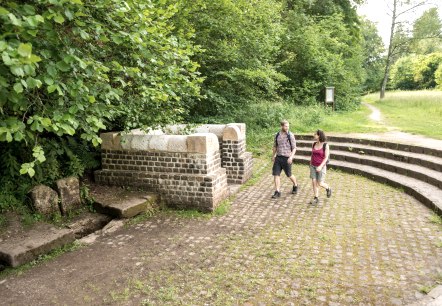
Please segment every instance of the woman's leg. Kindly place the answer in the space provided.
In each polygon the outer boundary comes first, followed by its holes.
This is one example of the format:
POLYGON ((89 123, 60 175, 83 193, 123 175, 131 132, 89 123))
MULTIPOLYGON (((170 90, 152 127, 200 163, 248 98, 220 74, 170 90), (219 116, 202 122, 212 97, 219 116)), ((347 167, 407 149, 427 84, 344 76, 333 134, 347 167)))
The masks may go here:
POLYGON ((328 189, 329 187, 329 185, 322 181, 320 183, 319 181, 319 186, 325 188, 323 189, 328 189))
POLYGON ((318 183, 316 179, 312 179, 312 184, 314 193, 314 197, 318 197, 319 192, 318 183))

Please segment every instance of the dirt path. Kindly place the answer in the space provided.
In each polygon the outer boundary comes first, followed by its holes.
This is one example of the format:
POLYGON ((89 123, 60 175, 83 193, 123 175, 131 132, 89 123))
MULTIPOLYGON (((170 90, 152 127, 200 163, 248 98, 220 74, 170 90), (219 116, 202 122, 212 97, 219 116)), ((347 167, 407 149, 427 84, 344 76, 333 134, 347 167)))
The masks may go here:
POLYGON ((442 260, 442 227, 430 221, 435 219, 431 211, 403 192, 360 177, 329 171, 328 177, 335 194, 330 200, 322 197, 319 206, 308 205, 311 195, 307 166, 295 166, 294 171, 299 178, 300 192, 295 196, 286 192, 291 188, 287 181, 283 179, 283 196, 277 200, 269 199, 273 188, 270 173, 255 185, 241 192, 233 203, 228 214, 219 217, 193 219, 167 214, 161 214, 138 224, 129 226, 107 236, 99 238, 94 244, 63 255, 18 275, 5 278, 0 275, 0 305, 221 305, 291 305, 371 304, 380 305, 400 305, 416 300, 420 295, 419 290, 433 285, 441 278, 442 260))
MULTIPOLYGON (((388 131, 384 133, 359 133, 345 134, 345 136, 367 139, 386 141, 396 142, 426 147, 435 148, 442 148, 442 140, 439 140, 419 135, 416 135, 401 131, 398 127, 391 126, 386 123, 383 119, 382 114, 378 108, 369 103, 362 102, 362 104, 371 110, 370 119, 386 127, 388 131)), ((339 135, 341 134, 329 133, 332 135, 339 135)))

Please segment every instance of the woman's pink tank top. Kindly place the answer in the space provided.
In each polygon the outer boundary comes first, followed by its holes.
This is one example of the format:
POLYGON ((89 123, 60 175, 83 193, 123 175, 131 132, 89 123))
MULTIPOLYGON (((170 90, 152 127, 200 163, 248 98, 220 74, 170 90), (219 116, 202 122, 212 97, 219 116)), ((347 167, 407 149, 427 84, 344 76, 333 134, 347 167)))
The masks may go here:
POLYGON ((311 162, 312 165, 316 167, 320 165, 323 161, 325 158, 325 153, 322 146, 321 148, 316 150, 313 145, 312 149, 311 162))

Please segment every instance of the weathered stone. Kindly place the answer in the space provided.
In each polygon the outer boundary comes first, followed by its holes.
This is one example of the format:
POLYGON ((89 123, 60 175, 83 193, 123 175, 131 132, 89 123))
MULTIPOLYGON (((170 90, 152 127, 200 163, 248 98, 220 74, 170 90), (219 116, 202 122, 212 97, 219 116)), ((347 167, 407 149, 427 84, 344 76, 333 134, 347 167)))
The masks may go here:
POLYGON ((223 141, 229 140, 236 141, 243 139, 240 129, 236 126, 228 126, 224 129, 223 136, 223 141))
POLYGON ((94 207, 98 212, 119 218, 129 218, 144 212, 154 203, 157 201, 156 195, 150 193, 134 191, 128 191, 121 188, 113 188, 111 189, 107 189, 107 193, 97 192, 91 193, 95 201, 94 203, 94 207))
POLYGON ((76 208, 80 207, 81 205, 79 182, 78 178, 74 177, 70 177, 62 179, 56 181, 57 191, 59 195, 60 199, 60 209, 62 214, 65 215, 69 211, 76 208))
POLYGON ((113 220, 107 224, 101 231, 101 233, 105 235, 111 233, 115 232, 116 231, 124 226, 124 221, 122 220, 113 220))
POLYGON ((58 202, 58 195, 56 191, 47 186, 43 185, 37 185, 29 191, 29 196, 32 201, 32 205, 36 211, 40 213, 45 215, 49 215, 60 212, 58 202))
POLYGON ((440 285, 436 287, 431 290, 428 294, 428 296, 429 296, 435 299, 441 296, 442 296, 442 285, 440 285))
POLYGON ((110 216, 98 213, 86 213, 74 219, 67 227, 71 229, 74 233, 76 239, 79 239, 96 231, 101 229, 113 219, 110 216))
POLYGON ((167 150, 171 152, 186 152, 188 151, 187 144, 187 137, 179 136, 170 136, 168 142, 167 146, 167 150))
POLYGON ((72 242, 75 240, 73 231, 69 229, 59 229, 45 223, 35 226, 31 231, 22 232, 18 235, 11 237, 7 240, 1 243, 0 244, 0 261, 4 262, 13 267, 15 267, 30 262, 40 255, 48 252, 56 248, 72 242))
POLYGON ((197 153, 201 153, 206 154, 219 150, 219 143, 217 138, 216 135, 209 133, 196 133, 198 134, 193 134, 188 136, 187 141, 188 152, 197 153))
POLYGON ((442 296, 439 296, 439 297, 435 299, 427 305, 430 306, 441 306, 442 304, 442 296))

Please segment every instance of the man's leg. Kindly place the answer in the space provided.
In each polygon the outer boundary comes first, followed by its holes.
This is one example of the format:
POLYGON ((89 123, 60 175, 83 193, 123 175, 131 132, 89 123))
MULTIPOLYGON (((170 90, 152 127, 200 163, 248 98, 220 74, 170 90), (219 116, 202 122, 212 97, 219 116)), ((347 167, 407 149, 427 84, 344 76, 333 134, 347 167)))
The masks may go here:
POLYGON ((277 156, 273 165, 272 174, 274 177, 275 191, 273 195, 272 194, 272 198, 276 198, 280 197, 281 193, 280 192, 280 176, 282 169, 280 161, 278 157, 277 156))
POLYGON ((292 173, 292 164, 285 163, 284 168, 283 168, 286 175, 292 182, 293 186, 292 190, 292 194, 296 194, 297 192, 297 183, 296 178, 292 173))
POLYGON ((280 177, 279 175, 275 175, 274 177, 275 189, 276 191, 280 192, 280 177))

